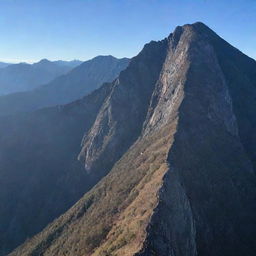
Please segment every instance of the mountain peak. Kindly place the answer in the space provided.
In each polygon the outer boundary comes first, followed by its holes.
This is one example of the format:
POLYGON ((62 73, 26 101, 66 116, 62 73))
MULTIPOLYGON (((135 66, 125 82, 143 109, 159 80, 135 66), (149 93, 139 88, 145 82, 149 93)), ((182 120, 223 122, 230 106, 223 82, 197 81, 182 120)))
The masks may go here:
POLYGON ((198 29, 207 30, 211 30, 207 25, 202 22, 198 21, 199 22, 189 23, 185 24, 181 26, 177 26, 178 29, 178 27, 187 28, 198 29))
POLYGON ((34 64, 46 64, 51 63, 51 61, 45 58, 43 59, 42 59, 38 62, 34 64))
POLYGON ((196 23, 189 24, 185 24, 181 26, 177 26, 174 31, 174 32, 169 35, 169 37, 173 37, 171 36, 177 37, 178 35, 178 38, 181 34, 182 33, 186 31, 190 33, 201 34, 205 34, 218 36, 215 32, 202 22, 194 22, 196 23))

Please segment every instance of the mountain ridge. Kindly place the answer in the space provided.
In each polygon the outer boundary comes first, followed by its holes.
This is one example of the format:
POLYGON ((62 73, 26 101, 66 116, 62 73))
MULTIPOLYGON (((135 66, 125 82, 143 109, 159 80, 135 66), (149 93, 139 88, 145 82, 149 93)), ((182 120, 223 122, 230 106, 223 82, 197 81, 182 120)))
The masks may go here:
POLYGON ((39 86, 49 82, 55 78, 61 75, 66 73, 80 63, 66 62, 52 62, 46 59, 43 59, 38 62, 32 64, 24 63, 10 64, 3 66, 0 71, 0 95, 4 95, 21 91, 26 91, 31 90, 39 86))

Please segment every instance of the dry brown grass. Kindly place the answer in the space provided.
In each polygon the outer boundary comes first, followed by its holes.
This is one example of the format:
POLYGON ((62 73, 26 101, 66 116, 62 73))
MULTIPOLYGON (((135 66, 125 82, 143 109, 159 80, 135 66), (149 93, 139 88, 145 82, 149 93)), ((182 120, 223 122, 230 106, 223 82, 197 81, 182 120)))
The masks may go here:
POLYGON ((50 225, 43 231, 16 251, 11 255, 51 255, 84 256, 88 255, 99 256, 107 256, 132 255, 141 248, 146 237, 146 229, 155 208, 158 202, 158 191, 161 186, 163 177, 168 168, 166 161, 168 151, 172 143, 173 135, 176 128, 176 121, 170 125, 163 128, 155 133, 142 138, 135 143, 131 148, 116 164, 110 173, 65 214, 50 225))

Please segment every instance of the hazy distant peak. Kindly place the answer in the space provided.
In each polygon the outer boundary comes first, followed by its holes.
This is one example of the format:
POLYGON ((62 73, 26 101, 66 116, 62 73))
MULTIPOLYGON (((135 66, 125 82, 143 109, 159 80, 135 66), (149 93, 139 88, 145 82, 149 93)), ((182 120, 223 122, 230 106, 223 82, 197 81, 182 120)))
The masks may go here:
POLYGON ((54 61, 52 62, 58 65, 65 66, 66 66, 74 68, 82 63, 83 63, 83 61, 75 59, 74 60, 68 61, 60 60, 54 61))
MULTIPOLYGON (((129 58, 118 59, 112 56, 100 56, 88 61, 82 62, 78 60, 70 61, 55 61, 48 64, 46 59, 46 64, 41 62, 33 65, 25 64, 29 67, 22 67, 26 72, 21 73, 24 79, 26 73, 28 79, 31 74, 28 69, 33 69, 34 76, 37 82, 40 77, 40 81, 46 77, 45 73, 49 73, 54 70, 58 71, 59 70, 65 71, 48 83, 41 83, 39 86, 32 88, 26 92, 6 95, 0 98, 0 116, 16 112, 31 111, 43 107, 67 103, 80 98, 84 96, 100 86, 104 83, 113 81, 119 74, 123 70, 129 65, 129 58), (44 70, 44 74, 43 76, 42 70, 44 70), (39 70, 41 72, 34 72, 39 70), (35 88, 37 90, 31 90, 35 88)), ((22 72, 20 72, 20 66, 16 65, 17 67, 15 72, 11 70, 8 74, 8 77, 15 77, 22 72)), ((0 86, 1 84, 1 71, 0 73, 0 86)), ((16 92, 18 87, 15 86, 16 92)), ((2 90, 4 93, 4 85, 2 90)), ((13 69, 15 67, 9 66, 13 69)), ((0 88, 0 94, 1 92, 1 86, 0 88)))
POLYGON ((47 59, 45 57, 44 59, 42 59, 38 62, 33 64, 39 64, 50 63, 52 62, 47 59))
POLYGON ((37 88, 37 87, 48 83, 57 77, 66 73, 81 63, 73 63, 69 65, 65 64, 58 64, 48 60, 49 59, 43 59, 38 62, 30 64, 24 62, 16 64, 11 64, 2 68, 0 67, 0 95, 2 95, 16 92, 27 91, 37 88))
POLYGON ((121 58, 118 58, 112 55, 99 55, 93 58, 92 59, 92 60, 97 59, 111 59, 115 60, 119 59, 120 60, 125 59, 129 59, 125 57, 121 58))

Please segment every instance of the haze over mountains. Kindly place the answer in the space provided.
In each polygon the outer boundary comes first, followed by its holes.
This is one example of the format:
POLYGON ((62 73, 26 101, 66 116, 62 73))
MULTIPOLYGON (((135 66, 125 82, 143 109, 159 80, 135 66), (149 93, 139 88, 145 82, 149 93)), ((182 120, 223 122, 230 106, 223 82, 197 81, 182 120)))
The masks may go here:
POLYGON ((20 112, 26 112, 35 110, 40 108, 45 107, 68 103, 78 99, 96 89, 105 82, 110 82, 117 77, 122 70, 126 68, 129 62, 129 58, 118 59, 112 56, 99 56, 84 62, 65 74, 56 78, 49 83, 32 90, 24 92, 11 94, 0 97, 0 115, 5 115, 20 112))
POLYGON ((1 67, 0 72, 0 95, 8 94, 14 92, 25 91, 37 88, 39 86, 49 82, 55 78, 66 73, 82 62, 78 61, 69 61, 71 62, 63 61, 54 61, 52 62, 46 59, 42 59, 42 60, 36 63, 32 64, 25 63, 13 64, 8 65, 4 63, 0 66, 1 67))
POLYGON ((9 63, 1 62, 0 63, 0 68, 3 68, 9 66, 7 65, 11 65, 9 63))
MULTIPOLYGON (((202 23, 178 27, 164 40, 147 44, 137 56, 126 62, 126 67, 114 81, 96 86, 82 93, 98 88, 81 99, 65 105, 51 107, 21 114, 6 115, 0 118, 0 255, 25 256, 75 256, 150 256, 154 255, 167 256, 254 256, 256 249, 255 239, 256 235, 256 179, 255 175, 256 161, 256 137, 254 132, 256 124, 256 62, 230 45, 202 23)), ((71 94, 70 83, 76 85, 76 78, 83 63, 63 78, 68 84, 63 91, 71 94)), ((102 74, 99 68, 92 77, 102 74)))

